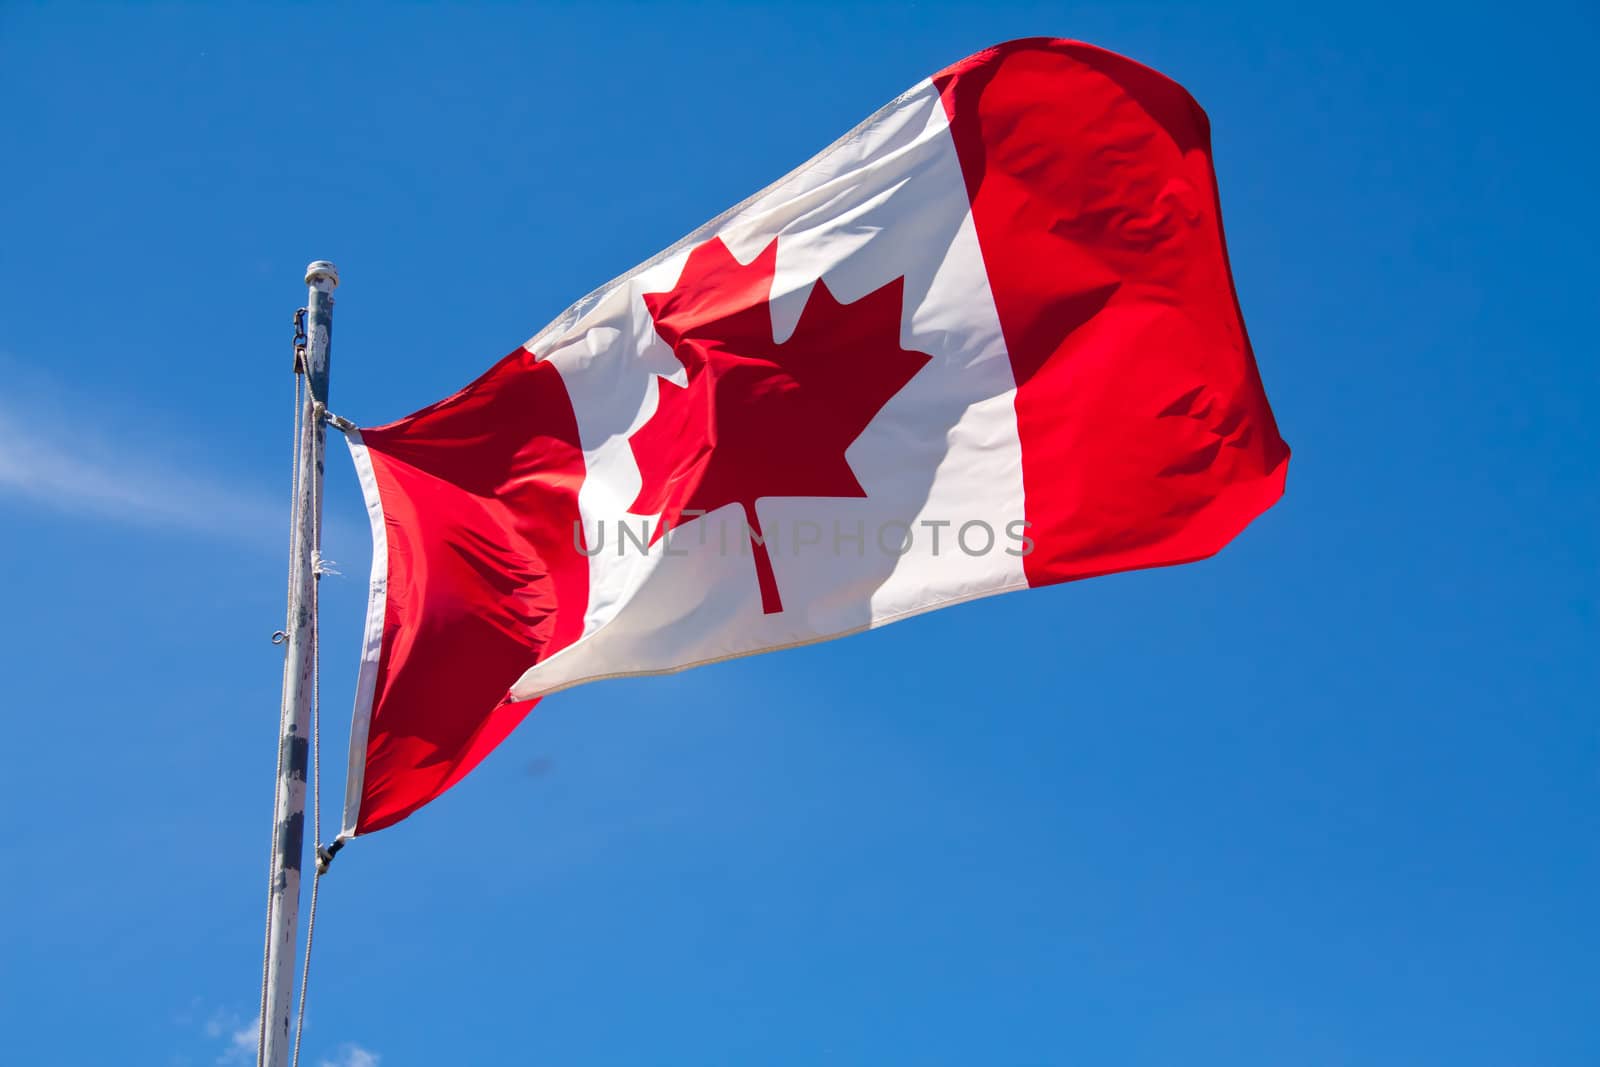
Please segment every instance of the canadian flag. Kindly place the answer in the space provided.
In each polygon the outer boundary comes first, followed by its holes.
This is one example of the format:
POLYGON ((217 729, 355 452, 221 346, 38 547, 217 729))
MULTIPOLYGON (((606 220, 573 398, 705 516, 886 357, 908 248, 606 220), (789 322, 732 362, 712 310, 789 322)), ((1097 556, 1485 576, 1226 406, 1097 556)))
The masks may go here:
POLYGON ((1078 42, 1031 38, 987 49, 914 86, 799 169, 583 299, 464 390, 405 419, 351 436, 376 542, 343 836, 390 826, 458 781, 510 732, 540 696, 596 678, 657 673, 851 634, 976 597, 1213 555, 1282 494, 1288 455, 1264 395, 1230 278, 1204 112, 1178 84, 1132 61, 1078 42))

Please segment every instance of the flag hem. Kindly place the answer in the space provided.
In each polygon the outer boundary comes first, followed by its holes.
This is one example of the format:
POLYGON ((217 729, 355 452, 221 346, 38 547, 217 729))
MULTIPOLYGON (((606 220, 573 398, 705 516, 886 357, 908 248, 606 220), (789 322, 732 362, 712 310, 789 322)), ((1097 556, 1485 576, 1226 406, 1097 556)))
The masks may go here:
POLYGON ((387 606, 388 560, 386 522, 376 478, 369 453, 360 433, 358 429, 348 434, 347 441, 364 497, 372 532, 372 561, 367 610, 352 717, 344 809, 340 837, 356 837, 363 795, 368 736, 382 649, 387 606))

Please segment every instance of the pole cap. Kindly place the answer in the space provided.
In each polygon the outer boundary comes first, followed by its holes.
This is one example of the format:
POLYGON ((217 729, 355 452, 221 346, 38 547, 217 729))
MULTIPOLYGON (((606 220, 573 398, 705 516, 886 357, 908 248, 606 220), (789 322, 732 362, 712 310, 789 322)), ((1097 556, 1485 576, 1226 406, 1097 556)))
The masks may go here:
POLYGON ((319 260, 310 263, 306 269, 305 282, 323 291, 331 291, 339 285, 339 279, 337 269, 333 263, 319 260))

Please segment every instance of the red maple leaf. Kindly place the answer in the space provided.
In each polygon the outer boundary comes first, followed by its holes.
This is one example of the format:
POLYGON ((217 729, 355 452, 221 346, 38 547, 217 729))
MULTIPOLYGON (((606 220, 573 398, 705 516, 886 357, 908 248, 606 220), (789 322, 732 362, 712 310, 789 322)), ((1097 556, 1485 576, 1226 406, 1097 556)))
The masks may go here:
POLYGON ((673 290, 643 296, 656 328, 687 372, 686 387, 660 377, 658 408, 629 441, 644 482, 629 512, 661 515, 652 544, 686 512, 709 512, 736 502, 744 509, 765 614, 783 610, 771 561, 763 540, 755 506, 762 497, 866 497, 844 453, 882 408, 928 362, 929 356, 900 347, 904 278, 898 278, 848 305, 839 303, 820 279, 813 285, 793 335, 781 344, 775 342, 769 304, 777 251, 776 238, 749 265, 741 265, 718 237, 693 249, 673 290))

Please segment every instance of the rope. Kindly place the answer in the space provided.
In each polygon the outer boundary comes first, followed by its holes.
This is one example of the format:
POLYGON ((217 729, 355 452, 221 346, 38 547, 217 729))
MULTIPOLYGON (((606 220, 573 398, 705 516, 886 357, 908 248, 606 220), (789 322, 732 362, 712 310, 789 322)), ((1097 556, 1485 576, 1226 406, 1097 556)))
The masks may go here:
MULTIPOLYGON (((258 1063, 264 1060, 270 957, 270 923, 272 895, 275 885, 277 835, 282 813, 278 786, 282 779, 283 763, 283 746, 279 743, 274 780, 274 807, 269 845, 268 886, 266 911, 263 924, 267 932, 263 949, 260 1007, 258 1018, 258 1063)), ((294 373, 294 444, 291 463, 291 518, 289 538, 289 553, 292 558, 299 521, 301 464, 300 459, 300 433, 304 401, 303 393, 304 383, 303 367, 298 344, 298 319, 297 315, 297 337, 294 373)), ((286 592, 286 621, 288 604, 292 602, 293 584, 291 575, 286 592)))
POLYGON ((309 907, 306 948, 302 974, 301 990, 292 1060, 292 1067, 299 1067, 301 1042, 303 1033, 307 986, 314 933, 320 882, 322 874, 319 870, 314 876, 309 907))
POLYGON ((323 851, 320 812, 320 662, 319 604, 320 583, 324 570, 320 556, 320 521, 313 530, 313 543, 318 547, 314 558, 311 612, 311 640, 313 692, 311 706, 312 746, 312 796, 314 857, 316 857, 307 924, 307 932, 300 986, 300 993, 291 1067, 299 1067, 301 1042, 303 1032, 320 884, 327 865, 322 859, 323 851))
MULTIPOLYGON (((309 636, 312 672, 311 725, 311 788, 315 871, 311 890, 292 1059, 292 1067, 299 1067, 321 879, 344 840, 337 837, 330 847, 322 845, 320 801, 320 582, 324 574, 339 574, 321 555, 321 516, 313 512, 310 532, 313 546, 309 636)), ((298 531, 304 516, 302 500, 307 478, 322 479, 321 469, 304 465, 300 435, 309 432, 308 420, 322 421, 325 417, 339 430, 349 433, 354 425, 326 411, 325 405, 313 395, 307 383, 305 309, 295 315, 295 437, 292 476, 293 506, 291 510, 290 557, 295 557, 298 531)), ((282 813, 279 797, 275 788, 272 848, 269 852, 268 938, 263 955, 260 1019, 258 1025, 258 1063, 265 1059, 269 978, 271 901, 275 882, 277 832, 282 813)), ((279 743, 277 781, 281 783, 283 768, 283 745, 279 743)), ((293 605, 294 583, 291 570, 287 601, 293 605)), ((274 644, 287 637, 286 630, 274 635, 274 644)), ((321 485, 311 486, 320 498, 321 485)))

